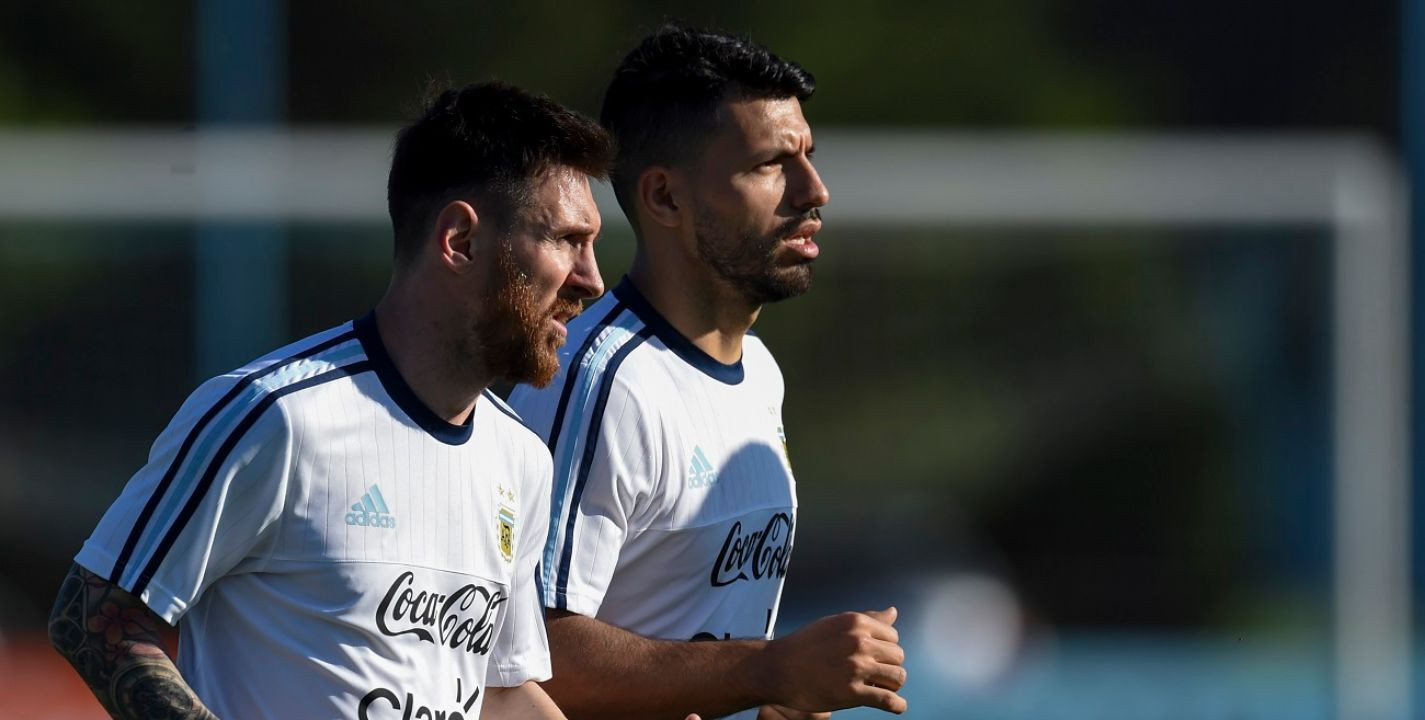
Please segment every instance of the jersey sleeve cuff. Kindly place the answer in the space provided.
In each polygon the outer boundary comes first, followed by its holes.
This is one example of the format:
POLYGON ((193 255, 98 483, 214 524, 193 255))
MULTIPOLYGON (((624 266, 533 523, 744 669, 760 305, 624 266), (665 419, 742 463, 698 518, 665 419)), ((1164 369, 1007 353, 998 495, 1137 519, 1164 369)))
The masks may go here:
POLYGON ((491 661, 487 674, 487 685, 491 687, 517 687, 526 682, 543 682, 549 680, 552 676, 551 667, 547 654, 542 660, 531 658, 529 662, 518 662, 508 663, 491 661))
POLYGON ((572 613, 592 617, 596 615, 602 603, 602 597, 596 597, 586 594, 571 592, 560 593, 548 592, 543 600, 546 608, 566 611, 572 613))
MULTIPOLYGON (((175 626, 188 609, 188 603, 155 581, 150 581, 140 600, 169 625, 175 626)), ((75 563, 98 576, 107 578, 112 571, 115 563, 115 557, 106 549, 95 544, 87 540, 74 559, 75 563)), ((113 584, 127 591, 121 582, 113 584)))

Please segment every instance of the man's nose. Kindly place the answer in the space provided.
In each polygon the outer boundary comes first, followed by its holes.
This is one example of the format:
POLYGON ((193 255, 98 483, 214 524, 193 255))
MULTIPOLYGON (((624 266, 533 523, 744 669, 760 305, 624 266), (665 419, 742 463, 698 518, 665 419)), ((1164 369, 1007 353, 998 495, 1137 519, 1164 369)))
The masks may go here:
POLYGON ((574 294, 581 299, 594 299, 600 297, 606 290, 600 274, 592 243, 586 243, 582 247, 569 276, 566 280, 566 285, 574 290, 574 294))
POLYGON ((829 201, 829 190, 820 177, 814 166, 809 158, 803 158, 801 171, 792 199, 797 210, 804 211, 825 206, 829 201))

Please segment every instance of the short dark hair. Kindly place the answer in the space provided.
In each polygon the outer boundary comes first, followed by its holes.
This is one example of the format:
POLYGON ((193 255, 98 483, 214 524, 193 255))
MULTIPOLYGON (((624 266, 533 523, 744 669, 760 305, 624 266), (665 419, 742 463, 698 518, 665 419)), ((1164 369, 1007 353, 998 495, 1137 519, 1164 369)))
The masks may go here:
POLYGON ((632 201, 633 187, 640 173, 651 165, 683 161, 692 150, 702 148, 707 134, 715 127, 720 105, 727 100, 809 98, 815 90, 815 77, 797 63, 783 59, 749 39, 670 22, 649 35, 621 61, 606 92, 600 119, 614 136, 620 149, 612 173, 612 183, 623 212, 636 224, 632 201))
POLYGON ((502 82, 486 82, 445 90, 425 105, 419 117, 397 133, 387 188, 388 209, 394 229, 397 261, 413 257, 434 214, 449 202, 462 197, 473 197, 481 206, 482 217, 506 229, 516 213, 527 204, 533 180, 555 167, 571 167, 600 180, 607 177, 614 153, 613 139, 596 122, 543 96, 537 96, 502 82))

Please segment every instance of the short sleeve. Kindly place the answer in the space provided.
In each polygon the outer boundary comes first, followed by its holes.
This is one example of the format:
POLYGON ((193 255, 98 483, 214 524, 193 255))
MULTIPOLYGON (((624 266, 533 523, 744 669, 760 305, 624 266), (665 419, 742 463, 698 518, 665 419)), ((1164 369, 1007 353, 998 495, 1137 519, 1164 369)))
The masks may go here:
POLYGON ((605 371, 590 406, 568 420, 560 443, 552 448, 555 466, 550 528, 543 557, 543 598, 545 606, 592 617, 597 614, 630 533, 638 531, 643 508, 657 481, 661 446, 656 437, 657 418, 651 417, 623 373, 614 368, 605 371))
POLYGON ((291 431, 273 395, 256 386, 238 390, 230 376, 209 381, 194 392, 153 445, 148 461, 129 481, 75 558, 77 563, 140 598, 163 619, 173 625, 218 578, 251 569, 261 561, 260 548, 271 539, 284 502, 291 457, 291 431))
POLYGON ((523 485, 523 496, 528 499, 524 513, 527 521, 521 523, 517 541, 514 573, 505 619, 493 647, 485 685, 496 687, 515 687, 527 681, 545 681, 552 676, 551 665, 539 585, 539 565, 546 533, 549 502, 550 464, 548 453, 542 445, 534 451, 533 473, 523 485))

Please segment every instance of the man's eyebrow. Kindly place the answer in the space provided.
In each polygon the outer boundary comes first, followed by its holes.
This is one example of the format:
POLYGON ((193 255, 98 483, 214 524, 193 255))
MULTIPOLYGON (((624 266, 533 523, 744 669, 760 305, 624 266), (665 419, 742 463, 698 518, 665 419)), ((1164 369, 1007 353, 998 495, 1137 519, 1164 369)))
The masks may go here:
MULTIPOLYGON (((767 152, 775 152, 774 157, 778 159, 795 156, 801 153, 800 146, 800 142, 792 141, 788 138, 782 138, 777 141, 774 148, 769 148, 767 152)), ((814 143, 806 148, 806 154, 811 154, 815 152, 815 145, 814 143)))
MULTIPOLYGON (((570 223, 570 224, 554 228, 550 234, 555 237, 567 237, 575 235, 588 235, 594 232, 592 224, 570 223)), ((601 228, 594 239, 597 240, 602 237, 602 230, 601 228)))

